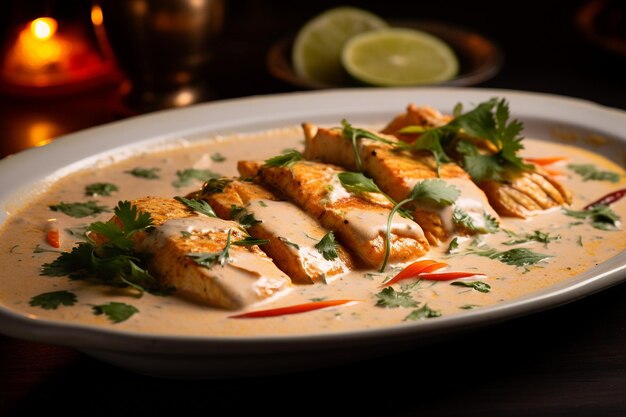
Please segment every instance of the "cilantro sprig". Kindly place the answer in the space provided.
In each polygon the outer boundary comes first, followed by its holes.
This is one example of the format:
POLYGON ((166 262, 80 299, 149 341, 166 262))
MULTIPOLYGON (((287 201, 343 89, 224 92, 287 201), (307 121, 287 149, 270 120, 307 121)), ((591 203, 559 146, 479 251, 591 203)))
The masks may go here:
POLYGON ((326 260, 333 260, 338 257, 337 250, 338 244, 335 240, 334 233, 330 231, 325 235, 324 235, 320 241, 314 246, 322 255, 326 260))
POLYGON ((82 218, 91 216, 110 211, 109 207, 99 205, 97 201, 92 200, 85 202, 71 202, 73 203, 63 202, 49 206, 50 210, 63 213, 71 217, 78 218, 82 218))
POLYGON ((208 269, 211 269, 216 263, 223 267, 227 263, 232 261, 229 251, 231 246, 231 230, 229 230, 227 235, 227 239, 225 245, 223 249, 217 252, 213 252, 209 253, 205 252, 192 252, 187 254, 188 257, 192 258, 195 263, 208 269))
POLYGON ((299 151, 295 150, 289 150, 284 153, 270 158, 264 161, 264 167, 290 167, 297 162, 303 159, 303 155, 299 151))
POLYGON ((568 216, 580 219, 585 219, 589 220, 591 226, 597 229, 607 231, 614 231, 619 229, 619 224, 620 216, 613 211, 608 205, 600 204, 601 205, 596 205, 586 210, 572 210, 563 208, 564 213, 568 216))

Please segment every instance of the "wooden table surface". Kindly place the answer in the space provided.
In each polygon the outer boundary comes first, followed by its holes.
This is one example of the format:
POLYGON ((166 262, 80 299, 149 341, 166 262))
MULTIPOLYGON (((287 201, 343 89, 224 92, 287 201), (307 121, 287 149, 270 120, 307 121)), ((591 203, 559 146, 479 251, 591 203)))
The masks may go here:
MULTIPOLYGON (((0 336, 0 415, 34 415, 43 411, 72 415, 192 414, 231 415, 262 411, 275 415, 294 414, 420 416, 625 416, 626 408, 626 282, 562 307, 485 328, 453 339, 380 358, 329 368, 278 376, 225 380, 167 380, 140 375, 103 363, 73 349, 0 336)), ((426 5, 387 0, 352 2, 387 17, 438 20, 477 30, 499 43, 505 52, 505 63, 499 74, 475 87, 534 91, 578 97, 626 111, 626 59, 585 42, 573 20, 583 1, 520 2, 478 7, 475 2, 436 2, 426 5)), ((265 66, 265 54, 274 41, 291 32, 316 13, 338 3, 330 1, 302 2, 247 0, 228 0, 226 26, 212 67, 207 76, 212 81, 214 99, 295 91, 299 89, 271 77, 265 66)), ((117 83, 110 83, 79 94, 41 99, 0 96, 0 155, 4 156, 34 145, 43 136, 52 137, 127 117, 121 106, 117 83)))

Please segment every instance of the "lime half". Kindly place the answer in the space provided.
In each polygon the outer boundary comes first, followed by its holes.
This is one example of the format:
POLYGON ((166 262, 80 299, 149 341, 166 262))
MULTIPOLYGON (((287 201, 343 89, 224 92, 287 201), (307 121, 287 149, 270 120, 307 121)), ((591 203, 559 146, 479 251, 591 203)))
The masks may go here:
POLYGON ((457 74, 459 66, 457 58, 452 49, 444 42, 438 38, 429 34, 418 30, 398 28, 391 28, 372 31, 354 36, 346 43, 342 55, 342 63, 349 74, 356 79, 367 84, 378 86, 405 86, 425 84, 435 84, 449 80, 457 74))
POLYGON ((367 11, 352 7, 338 7, 329 10, 313 18, 302 27, 295 38, 292 54, 292 59, 295 72, 301 77, 327 84, 343 84, 346 80, 346 74, 341 62, 341 56, 344 46, 349 39, 358 34, 375 29, 383 28, 388 26, 386 22, 377 16, 367 11))

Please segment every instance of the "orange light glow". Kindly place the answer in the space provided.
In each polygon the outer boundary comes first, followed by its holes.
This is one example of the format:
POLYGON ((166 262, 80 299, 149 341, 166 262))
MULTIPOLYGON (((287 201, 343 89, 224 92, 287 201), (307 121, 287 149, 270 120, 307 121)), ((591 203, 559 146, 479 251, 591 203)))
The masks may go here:
POLYGON ((50 143, 55 135, 58 134, 58 126, 51 122, 47 121, 39 121, 34 123, 29 127, 28 132, 28 141, 31 146, 42 146, 50 143))
POLYGON ((41 40, 47 40, 51 38, 56 32, 58 25, 56 20, 52 18, 45 17, 43 18, 38 18, 32 21, 30 25, 30 30, 34 38, 41 40))
POLYGON ((97 5, 94 5, 91 10, 91 18, 92 22, 95 26, 99 26, 102 25, 103 21, 103 13, 101 7, 97 5))

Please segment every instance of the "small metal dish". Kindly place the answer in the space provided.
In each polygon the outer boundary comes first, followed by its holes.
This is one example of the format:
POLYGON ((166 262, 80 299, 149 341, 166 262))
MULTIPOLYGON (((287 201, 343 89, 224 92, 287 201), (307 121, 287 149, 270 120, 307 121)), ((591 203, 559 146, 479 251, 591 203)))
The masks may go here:
MULTIPOLYGON (((475 32, 445 23, 432 21, 397 21, 391 23, 395 27, 405 27, 423 31, 438 37, 449 45, 455 52, 459 61, 460 68, 458 75, 449 81, 436 84, 440 86, 466 86, 475 85, 491 78, 497 74, 503 65, 504 57, 502 50, 494 42, 475 32)), ((270 73, 275 77, 290 84, 308 89, 338 88, 355 86, 355 84, 332 85, 301 77, 296 73, 292 65, 291 58, 292 47, 295 36, 291 35, 278 40, 269 50, 267 56, 267 66, 270 73)))

